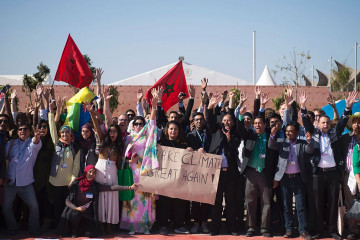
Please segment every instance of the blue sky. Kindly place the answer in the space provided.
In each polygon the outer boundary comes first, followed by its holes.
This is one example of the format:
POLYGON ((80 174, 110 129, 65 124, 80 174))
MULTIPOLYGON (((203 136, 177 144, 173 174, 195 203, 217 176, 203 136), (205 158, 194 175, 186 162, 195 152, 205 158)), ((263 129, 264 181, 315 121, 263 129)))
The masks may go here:
POLYGON ((257 78, 260 76, 266 64, 273 70, 277 60, 291 51, 295 47, 297 51, 309 51, 312 57, 308 64, 307 70, 310 75, 312 65, 328 74, 330 66, 328 60, 331 56, 340 62, 346 62, 350 67, 354 67, 354 41, 360 42, 360 22, 358 16, 360 1, 336 1, 330 0, 308 1, 270 0, 254 1, 246 0, 198 1, 147 0, 67 1, 50 1, 0 0, 0 74, 31 74, 36 72, 36 67, 41 61, 50 67, 52 76, 54 76, 69 32, 82 53, 90 56, 93 61, 93 66, 104 68, 103 82, 108 83, 145 72, 177 61, 179 56, 185 56, 185 61, 252 82, 252 31, 257 30, 257 78))

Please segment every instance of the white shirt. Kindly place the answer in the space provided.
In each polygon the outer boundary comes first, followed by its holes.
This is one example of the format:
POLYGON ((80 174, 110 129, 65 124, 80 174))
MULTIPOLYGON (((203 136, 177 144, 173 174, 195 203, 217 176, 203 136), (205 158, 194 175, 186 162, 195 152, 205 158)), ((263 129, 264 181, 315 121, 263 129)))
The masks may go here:
POLYGON ((331 168, 336 166, 333 153, 331 146, 330 139, 328 135, 329 134, 322 134, 320 138, 320 145, 321 157, 318 167, 325 168, 331 168))

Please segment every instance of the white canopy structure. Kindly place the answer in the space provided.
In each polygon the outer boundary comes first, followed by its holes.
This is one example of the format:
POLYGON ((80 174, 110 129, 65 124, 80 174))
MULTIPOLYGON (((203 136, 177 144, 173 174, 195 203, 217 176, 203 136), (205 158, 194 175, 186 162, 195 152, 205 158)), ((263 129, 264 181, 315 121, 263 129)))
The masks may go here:
POLYGON ((277 85, 270 73, 270 72, 267 65, 266 65, 262 74, 258 81, 257 80, 256 86, 275 86, 277 85))
MULTIPOLYGON (((23 83, 23 76, 25 75, 0 75, 0 85, 7 85, 5 84, 14 85, 22 85, 23 83)), ((53 82, 53 80, 50 74, 44 79, 43 85, 51 85, 53 82)), ((61 85, 60 82, 56 81, 55 84, 56 85, 61 85)), ((31 74, 28 76, 32 76, 31 74)))
MULTIPOLYGON (((237 78, 211 70, 195 65, 189 63, 183 62, 183 67, 187 83, 188 84, 201 85, 201 79, 208 78, 211 85, 253 85, 250 82, 237 78)), ((154 84, 158 80, 176 64, 177 62, 143 73, 129 78, 128 78, 108 84, 109 85, 141 85, 150 86, 154 84)))

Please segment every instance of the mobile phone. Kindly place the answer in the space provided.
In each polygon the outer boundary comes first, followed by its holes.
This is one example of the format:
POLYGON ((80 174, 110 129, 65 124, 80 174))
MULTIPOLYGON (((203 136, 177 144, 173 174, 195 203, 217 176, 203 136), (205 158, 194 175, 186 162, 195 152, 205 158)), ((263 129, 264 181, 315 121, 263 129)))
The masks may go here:
POLYGON ((185 97, 186 95, 186 93, 182 92, 180 94, 181 97, 185 97))
POLYGON ((6 93, 9 88, 10 90, 11 86, 8 84, 6 85, 2 88, 1 93, 6 93))
POLYGON ((225 127, 225 124, 223 123, 221 123, 222 129, 223 129, 226 134, 228 131, 225 127))

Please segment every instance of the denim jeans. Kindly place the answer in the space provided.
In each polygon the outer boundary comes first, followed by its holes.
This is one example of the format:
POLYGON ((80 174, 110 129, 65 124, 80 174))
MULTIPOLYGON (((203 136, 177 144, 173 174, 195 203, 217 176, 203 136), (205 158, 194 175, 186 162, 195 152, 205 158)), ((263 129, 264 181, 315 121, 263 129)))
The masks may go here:
POLYGON ((35 192, 32 184, 28 184, 30 185, 24 186, 7 185, 4 190, 3 203, 2 210, 6 223, 8 230, 17 230, 17 225, 14 214, 13 209, 13 203, 15 198, 17 194, 24 202, 28 206, 29 210, 29 230, 34 231, 39 229, 39 210, 35 192))
POLYGON ((307 222, 306 209, 305 184, 302 179, 300 174, 298 174, 293 178, 289 178, 285 173, 280 182, 280 186, 282 191, 284 204, 284 211, 285 225, 286 231, 293 230, 294 226, 293 225, 293 210, 292 206, 293 202, 293 195, 294 193, 298 220, 299 225, 298 228, 299 232, 302 233, 307 231, 307 222))

